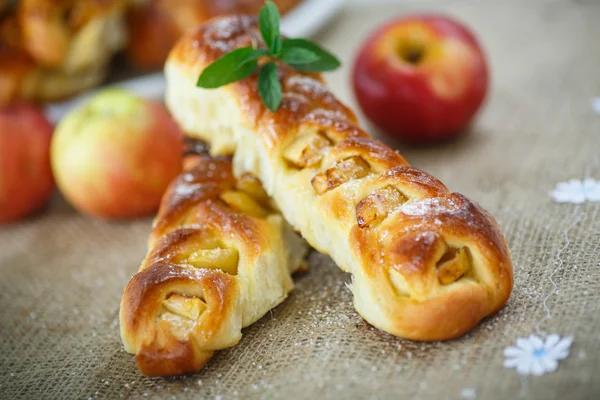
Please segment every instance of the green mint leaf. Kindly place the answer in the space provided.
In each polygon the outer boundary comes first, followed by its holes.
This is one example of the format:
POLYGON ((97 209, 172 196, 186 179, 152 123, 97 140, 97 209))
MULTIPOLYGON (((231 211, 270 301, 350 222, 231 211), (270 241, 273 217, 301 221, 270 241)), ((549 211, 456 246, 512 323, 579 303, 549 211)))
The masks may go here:
POLYGON ((257 61, 258 55, 254 58, 249 58, 255 50, 251 47, 243 47, 226 54, 205 68, 198 79, 197 84, 198 87, 210 89, 220 87, 245 78, 251 75, 257 69, 257 61))
POLYGON ((268 62, 261 67, 258 78, 258 87, 260 96, 263 102, 268 109, 274 112, 278 109, 282 99, 282 89, 277 74, 277 65, 273 62, 268 62))
POLYGON ((259 14, 259 28, 264 41, 268 47, 274 54, 278 54, 281 49, 280 24, 280 15, 277 6, 271 1, 266 1, 264 6, 261 7, 259 14))
POLYGON ((306 63, 296 63, 288 62, 289 65, 298 70, 305 71, 313 71, 322 72, 335 70, 341 65, 340 61, 332 54, 323 49, 313 42, 303 39, 284 39, 282 43, 282 53, 286 52, 290 48, 300 48, 308 50, 317 55, 319 59, 315 61, 306 63))
POLYGON ((269 51, 266 49, 255 49, 251 52, 244 58, 240 61, 240 66, 253 61, 257 61, 259 57, 269 55, 269 51))
POLYGON ((279 55, 282 49, 282 40, 280 35, 277 35, 271 48, 271 52, 275 55, 279 55))
POLYGON ((281 60, 287 64, 306 64, 313 63, 319 60, 321 58, 316 53, 308 49, 303 48, 299 47, 288 47, 283 48, 279 56, 280 60, 281 60))

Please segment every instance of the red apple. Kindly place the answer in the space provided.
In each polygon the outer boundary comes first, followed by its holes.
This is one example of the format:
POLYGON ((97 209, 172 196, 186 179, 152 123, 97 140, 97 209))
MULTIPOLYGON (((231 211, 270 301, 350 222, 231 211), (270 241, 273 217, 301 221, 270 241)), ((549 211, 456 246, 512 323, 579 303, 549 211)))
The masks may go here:
POLYGON ((92 216, 108 219, 123 219, 144 216, 156 212, 164 191, 171 180, 180 173, 182 162, 182 134, 161 104, 140 98, 120 90, 107 90, 97 95, 80 108, 74 110, 58 124, 52 143, 51 154, 52 168, 59 188, 67 200, 80 211, 92 216))
POLYGON ((49 151, 53 127, 45 117, 43 111, 36 106, 24 103, 16 103, 0 107, 0 224, 16 221, 32 213, 45 205, 51 196, 54 185, 50 167, 49 151))
POLYGON ((458 134, 466 128, 482 104, 488 88, 488 69, 485 56, 474 35, 462 24, 446 16, 432 15, 423 15, 395 19, 371 35, 363 45, 355 62, 353 74, 354 90, 359 103, 366 116, 381 130, 404 141, 417 142, 448 138, 458 134))

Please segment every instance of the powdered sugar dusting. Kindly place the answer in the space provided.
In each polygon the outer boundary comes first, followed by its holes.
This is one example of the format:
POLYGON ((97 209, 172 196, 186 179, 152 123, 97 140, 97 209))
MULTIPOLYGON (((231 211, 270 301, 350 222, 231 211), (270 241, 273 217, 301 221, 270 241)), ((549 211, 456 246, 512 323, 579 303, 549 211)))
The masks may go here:
POLYGON ((175 195, 179 197, 189 197, 196 193, 201 189, 202 185, 202 184, 198 183, 195 183, 191 184, 181 184, 176 186, 174 192, 175 195))
POLYGON ((436 198, 429 198, 414 202, 409 202, 404 205, 401 210, 405 215, 415 216, 419 216, 435 214, 450 213, 455 212, 460 207, 453 200, 445 197, 438 197, 436 198))

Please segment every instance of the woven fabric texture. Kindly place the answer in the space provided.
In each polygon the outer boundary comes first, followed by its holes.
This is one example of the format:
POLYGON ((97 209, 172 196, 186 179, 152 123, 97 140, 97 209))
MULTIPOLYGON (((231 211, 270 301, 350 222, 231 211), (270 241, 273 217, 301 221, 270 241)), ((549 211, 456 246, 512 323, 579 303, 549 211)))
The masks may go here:
POLYGON ((124 352, 119 336, 118 313, 121 292, 143 258, 151 220, 112 224, 81 217, 57 195, 47 211, 22 223, 0 228, 0 399, 116 399, 121 398, 330 399, 464 399, 583 399, 600 398, 600 203, 556 204, 547 194, 560 181, 588 176, 600 179, 600 116, 593 111, 591 103, 600 93, 600 1, 512 0, 440 1, 400 2, 374 7, 349 7, 317 38, 344 61, 343 69, 327 77, 334 92, 355 107, 348 78, 355 52, 367 33, 391 16, 426 10, 448 13, 466 22, 478 33, 491 62, 493 86, 485 109, 467 136, 435 147, 410 148, 391 142, 410 162, 440 178, 447 186, 472 198, 495 215, 504 230, 515 265, 515 290, 506 308, 461 339, 440 343, 417 343, 396 338, 370 327, 353 309, 348 277, 327 257, 314 252, 309 257, 310 272, 296 278, 296 288, 285 302, 245 331, 240 345, 219 353, 204 371, 180 378, 145 378, 138 373, 133 356, 124 352), (503 366, 503 348, 532 333, 547 314, 542 302, 553 290, 552 277, 559 290, 546 301, 551 317, 539 326, 544 332, 575 336, 570 358, 561 361, 557 372, 540 377, 523 377, 503 366))

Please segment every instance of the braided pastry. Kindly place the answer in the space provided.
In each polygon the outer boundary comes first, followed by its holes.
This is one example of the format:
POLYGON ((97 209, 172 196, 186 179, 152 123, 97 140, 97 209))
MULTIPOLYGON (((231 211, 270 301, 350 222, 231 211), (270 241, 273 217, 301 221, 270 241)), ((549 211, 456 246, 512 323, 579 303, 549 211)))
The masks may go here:
POLYGON ((512 289, 512 265, 504 238, 495 219, 478 205, 459 194, 450 192, 441 182, 426 173, 411 167, 401 156, 360 129, 355 115, 329 92, 319 74, 299 73, 284 65, 279 65, 278 74, 282 83, 283 101, 275 114, 265 108, 258 95, 256 75, 219 89, 205 90, 194 86, 202 69, 232 49, 261 42, 256 19, 236 16, 214 20, 181 39, 171 53, 166 65, 167 88, 166 102, 176 120, 188 134, 211 142, 213 153, 234 153, 234 169, 236 173, 251 172, 258 177, 289 223, 302 234, 314 248, 331 256, 340 267, 353 275, 352 289, 356 309, 369 323, 394 335, 417 340, 445 340, 464 334, 485 317, 498 311, 506 302, 512 289))
POLYGON ((149 251, 138 273, 131 279, 123 294, 120 311, 121 335, 126 351, 136 354, 138 367, 145 375, 176 375, 199 370, 210 360, 216 350, 235 345, 241 338, 241 329, 251 324, 285 299, 293 284, 290 276, 301 264, 307 249, 304 242, 269 205, 269 200, 257 179, 247 174, 236 180, 232 175, 230 159, 200 156, 194 167, 183 173, 171 184, 164 197, 149 240, 149 251))

